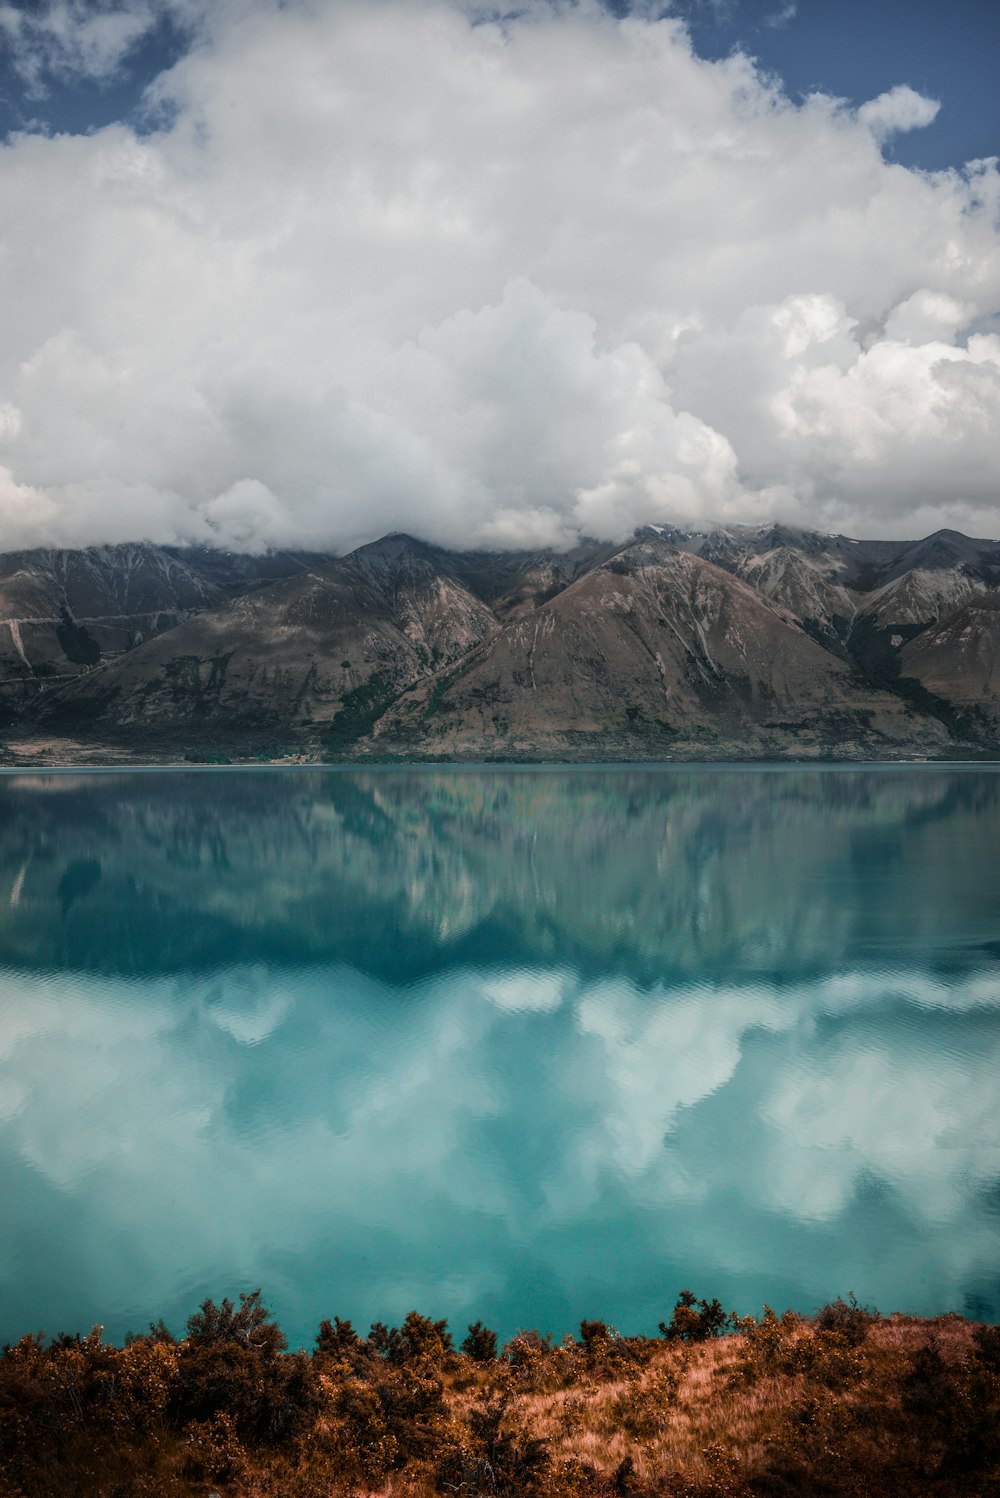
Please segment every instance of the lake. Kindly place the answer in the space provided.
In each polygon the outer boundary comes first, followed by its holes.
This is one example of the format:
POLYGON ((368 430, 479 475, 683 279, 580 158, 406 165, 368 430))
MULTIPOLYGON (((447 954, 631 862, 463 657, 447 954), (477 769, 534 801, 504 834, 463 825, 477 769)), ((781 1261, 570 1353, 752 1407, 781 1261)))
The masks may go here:
POLYGON ((102 1324, 115 1339, 161 1315, 177 1331, 200 1300, 261 1286, 293 1345, 310 1345, 321 1317, 397 1321, 413 1306, 458 1328, 477 1317, 500 1330, 574 1331, 583 1316, 605 1318, 624 1332, 654 1332, 683 1286, 744 1312, 789 1305, 806 1312, 848 1289, 881 1309, 1000 1318, 1000 776, 987 768, 325 769, 3 774, 0 792, 0 1340, 102 1324))

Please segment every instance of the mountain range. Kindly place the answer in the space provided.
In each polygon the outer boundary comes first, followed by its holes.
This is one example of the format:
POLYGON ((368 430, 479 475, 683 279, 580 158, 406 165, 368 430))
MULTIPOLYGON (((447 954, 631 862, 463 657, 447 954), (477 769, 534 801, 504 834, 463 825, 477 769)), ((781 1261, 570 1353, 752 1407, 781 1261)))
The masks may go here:
POLYGON ((571 551, 453 552, 399 534, 342 556, 280 551, 261 556, 136 544, 67 551, 28 551, 0 556, 0 723, 8 762, 278 758, 333 760, 594 760, 992 758, 1000 747, 1000 544, 944 530, 918 541, 858 540, 780 525, 716 527, 697 532, 648 525, 622 545, 586 541, 571 551))

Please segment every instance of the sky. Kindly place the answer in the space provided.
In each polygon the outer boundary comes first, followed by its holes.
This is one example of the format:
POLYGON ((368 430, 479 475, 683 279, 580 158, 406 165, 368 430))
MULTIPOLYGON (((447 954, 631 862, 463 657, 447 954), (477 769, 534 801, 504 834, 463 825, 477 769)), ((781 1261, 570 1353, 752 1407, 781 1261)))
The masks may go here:
POLYGON ((0 0, 0 479, 0 549, 123 541, 344 550, 395 529, 452 547, 570 546, 583 535, 624 540, 637 525, 789 522, 861 536, 918 536, 945 525, 986 537, 1000 534, 1000 107, 991 70, 1000 42, 1000 6, 978 0, 677 0, 671 5, 526 0, 511 11, 471 0, 0 0))

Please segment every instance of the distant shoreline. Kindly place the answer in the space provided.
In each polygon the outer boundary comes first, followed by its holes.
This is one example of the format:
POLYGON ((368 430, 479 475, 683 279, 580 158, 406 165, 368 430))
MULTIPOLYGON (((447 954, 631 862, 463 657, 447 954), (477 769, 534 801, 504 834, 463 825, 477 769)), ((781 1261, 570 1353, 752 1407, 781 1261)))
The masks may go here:
POLYGON ((273 759, 226 757, 198 759, 157 758, 131 755, 121 757, 64 759, 42 757, 20 758, 14 751, 0 763, 0 775, 10 776, 27 773, 120 773, 126 771, 163 772, 276 770, 289 771, 502 771, 604 771, 613 772, 662 771, 780 771, 785 770, 856 771, 919 769, 936 770, 979 770, 1000 769, 1000 755, 967 756, 952 758, 921 757, 886 759, 788 757, 761 759, 711 758, 581 760, 503 757, 499 759, 443 758, 439 759, 367 758, 335 760, 283 757, 273 759))

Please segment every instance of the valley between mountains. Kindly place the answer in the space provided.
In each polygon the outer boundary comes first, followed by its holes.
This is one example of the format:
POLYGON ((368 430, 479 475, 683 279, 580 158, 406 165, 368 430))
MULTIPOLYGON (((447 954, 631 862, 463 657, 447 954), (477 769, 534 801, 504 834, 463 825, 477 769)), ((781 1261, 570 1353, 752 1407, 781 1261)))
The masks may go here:
POLYGON ((945 530, 916 542, 857 540, 774 525, 688 532, 650 525, 622 545, 586 543, 569 552, 455 553, 395 534, 341 557, 289 552, 255 556, 134 544, 83 550, 10 553, 0 557, 0 727, 6 763, 206 762, 247 759, 512 761, 995 758, 1000 747, 1000 544, 945 530))

